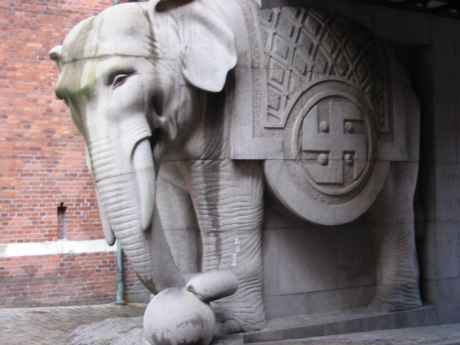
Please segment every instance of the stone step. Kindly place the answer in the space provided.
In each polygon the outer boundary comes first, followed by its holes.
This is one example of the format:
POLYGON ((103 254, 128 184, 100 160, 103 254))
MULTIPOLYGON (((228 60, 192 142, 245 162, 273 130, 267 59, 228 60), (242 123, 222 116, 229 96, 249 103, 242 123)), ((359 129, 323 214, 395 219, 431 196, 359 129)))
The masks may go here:
POLYGON ((263 330, 256 332, 244 334, 241 339, 244 344, 279 341, 291 339, 298 339, 351 333, 415 327, 435 325, 439 323, 438 315, 436 309, 432 306, 425 306, 414 310, 395 312, 386 312, 370 311, 367 309, 359 309, 332 313, 309 315, 304 315, 271 320, 263 330))
POLYGON ((448 325, 443 325, 423 327, 407 328, 392 330, 383 330, 370 332, 354 333, 340 335, 317 337, 279 341, 265 342, 256 343, 259 345, 460 345, 460 324, 452 324, 448 325))

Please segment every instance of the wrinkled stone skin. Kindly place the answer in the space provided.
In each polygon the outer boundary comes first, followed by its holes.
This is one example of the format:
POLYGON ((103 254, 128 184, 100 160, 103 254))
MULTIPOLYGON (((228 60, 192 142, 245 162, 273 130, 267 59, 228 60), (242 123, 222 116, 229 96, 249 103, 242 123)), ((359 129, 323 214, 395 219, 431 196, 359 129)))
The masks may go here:
MULTIPOLYGON (((285 41, 275 40, 268 53, 260 42, 268 43, 265 26, 288 21, 302 17, 296 28, 308 32, 311 18, 328 18, 327 14, 288 7, 262 11, 252 0, 226 1, 163 1, 152 0, 146 3, 115 6, 77 25, 62 44, 49 53, 61 69, 56 94, 68 104, 74 121, 87 143, 88 164, 94 175, 105 235, 109 245, 118 239, 142 282, 157 295, 146 315, 144 326, 151 342, 162 344, 211 342, 212 312, 197 295, 181 289, 185 284, 184 275, 202 272, 229 270, 238 278, 239 288, 234 295, 213 302, 212 306, 219 324, 229 333, 263 328, 265 317, 262 290, 262 232, 264 216, 264 192, 266 183, 288 209, 307 221, 330 226, 340 226, 364 215, 375 235, 378 251, 376 308, 392 311, 420 306, 412 204, 418 169, 418 142, 419 130, 417 101, 403 73, 390 55, 385 63, 390 70, 388 79, 396 78, 393 95, 406 95, 403 102, 396 96, 385 107, 377 102, 383 97, 378 90, 385 87, 379 68, 375 68, 378 45, 368 32, 352 25, 336 26, 331 18, 323 23, 328 36, 348 37, 351 47, 327 54, 330 42, 319 40, 316 55, 303 51, 288 61, 290 46, 305 47, 309 40, 289 42, 287 26, 273 28, 285 41), (163 329, 187 329, 187 337, 179 334, 164 336, 154 323, 164 305, 176 306, 178 299, 198 310, 198 314, 173 317, 163 329), (288 70, 293 73, 286 85, 295 85, 295 90, 277 90, 274 80, 281 84, 288 70), (394 130, 385 127, 385 119, 407 132, 394 130), (375 51, 361 51, 362 37, 375 51), (352 61, 351 73, 344 65, 343 59, 352 61), (398 109, 391 114, 384 113, 388 106, 398 109), (299 55, 308 64, 299 68, 299 55), (293 65, 280 67, 282 58, 293 65), (400 220, 397 226, 387 220, 392 218, 400 220)), ((225 297, 226 286, 210 289, 213 298, 225 297)))

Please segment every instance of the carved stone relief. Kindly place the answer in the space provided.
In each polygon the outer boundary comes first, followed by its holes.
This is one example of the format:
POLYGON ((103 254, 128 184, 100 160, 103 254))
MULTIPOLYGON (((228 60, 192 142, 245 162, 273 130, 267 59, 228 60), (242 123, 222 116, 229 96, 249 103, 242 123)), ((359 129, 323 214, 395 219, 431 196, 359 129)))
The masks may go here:
POLYGON ((56 92, 69 106, 74 122, 87 142, 89 166, 94 176, 107 240, 111 245, 117 237, 145 286, 156 295, 150 304, 144 319, 145 340, 150 344, 209 344, 217 330, 223 334, 260 329, 265 323, 262 259, 265 185, 269 186, 281 202, 305 221, 328 225, 338 225, 354 221, 374 204, 386 212, 372 214, 375 234, 387 234, 380 238, 376 306, 388 311, 420 306, 413 226, 410 219, 397 233, 382 217, 411 208, 418 166, 418 125, 418 111, 415 96, 388 50, 367 31, 348 22, 311 9, 287 7, 263 10, 252 0, 152 1, 144 3, 118 5, 82 22, 71 31, 62 45, 52 50, 50 55, 61 70, 56 92), (174 238, 192 238, 189 231, 196 231, 200 241, 192 241, 195 248, 183 251, 184 243, 175 243, 174 238), (409 196, 392 205, 387 202, 397 192, 409 196), (171 310, 170 317, 163 320, 163 310, 171 310))

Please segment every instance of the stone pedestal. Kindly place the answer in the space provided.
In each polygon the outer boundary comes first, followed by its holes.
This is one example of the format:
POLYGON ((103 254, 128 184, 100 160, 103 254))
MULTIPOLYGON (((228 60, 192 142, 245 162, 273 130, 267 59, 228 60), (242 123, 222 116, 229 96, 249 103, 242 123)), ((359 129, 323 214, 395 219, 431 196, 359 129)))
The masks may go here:
POLYGON ((393 313, 370 311, 367 309, 358 309, 331 313, 303 315, 291 317, 276 319, 269 321, 266 328, 261 331, 246 334, 241 337, 244 344, 287 340, 290 339, 300 339, 316 337, 382 330, 397 329, 411 327, 418 327, 438 324, 438 317, 436 309, 431 306, 428 306, 408 311, 394 312, 393 313))
MULTIPOLYGON (((432 306, 427 306, 417 309, 392 313, 371 311, 367 309, 357 309, 339 312, 293 316, 270 320, 262 331, 234 335, 215 340, 215 345, 233 345, 254 344, 261 345, 266 343, 275 344, 282 341, 291 345, 304 344, 355 344, 355 338, 357 344, 380 344, 379 341, 389 345, 403 344, 407 341, 415 341, 415 344, 436 344, 435 340, 450 339, 445 345, 460 344, 460 325, 448 327, 436 326, 439 322, 438 314, 436 308, 432 306), (458 342, 453 342, 454 338, 458 342)), ((142 318, 122 318, 106 320, 77 328, 71 335, 70 340, 72 345, 142 345, 142 318)))

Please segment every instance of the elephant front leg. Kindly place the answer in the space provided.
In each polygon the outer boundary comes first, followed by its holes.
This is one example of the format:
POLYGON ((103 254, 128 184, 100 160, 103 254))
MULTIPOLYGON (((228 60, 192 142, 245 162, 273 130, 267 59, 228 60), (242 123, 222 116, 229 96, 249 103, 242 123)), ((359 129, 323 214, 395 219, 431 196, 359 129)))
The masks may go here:
POLYGON ((418 169, 417 163, 392 163, 389 176, 385 186, 369 213, 370 219, 370 225, 375 234, 377 257, 377 291, 372 307, 387 311, 405 310, 422 306, 419 288, 419 272, 417 260, 415 240, 415 231, 414 208, 413 202, 418 169))
POLYGON ((230 332, 247 331, 261 328, 265 321, 265 316, 262 295, 263 276, 262 251, 263 197, 263 176, 260 162, 236 162, 229 160, 219 161, 199 161, 192 164, 192 187, 191 194, 201 231, 202 251, 202 271, 207 271, 221 269, 230 269, 237 275, 239 282, 239 288, 236 294, 216 302, 214 306, 218 319, 223 322, 224 329, 230 332))
POLYGON ((187 182, 184 176, 185 167, 179 162, 166 162, 161 165, 157 182, 157 207, 162 227, 167 241, 170 247, 174 262, 185 277, 198 273, 199 233, 198 226, 190 197, 186 187, 187 182))

